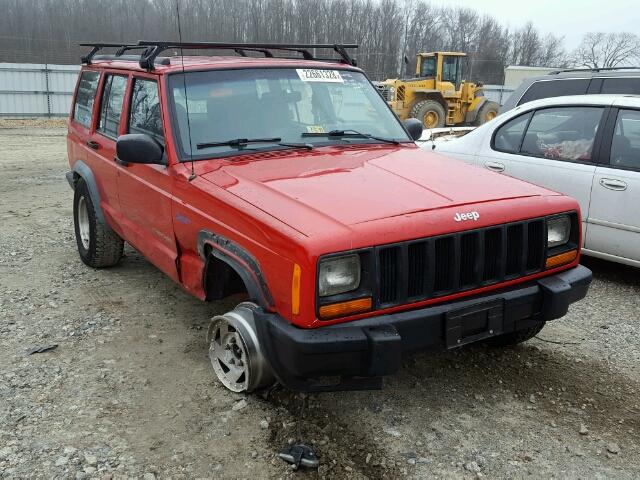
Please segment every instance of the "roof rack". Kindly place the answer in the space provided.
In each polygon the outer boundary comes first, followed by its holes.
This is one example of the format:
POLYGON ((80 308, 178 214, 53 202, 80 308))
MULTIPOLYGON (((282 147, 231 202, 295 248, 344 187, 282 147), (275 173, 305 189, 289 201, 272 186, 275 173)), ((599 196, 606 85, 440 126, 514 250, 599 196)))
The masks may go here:
POLYGON ((626 67, 616 67, 594 68, 581 68, 561 69, 552 71, 547 74, 550 75, 556 75, 561 73, 570 72, 596 72, 605 71, 628 70, 640 70, 640 67, 634 66, 628 66, 626 67))
POLYGON ((346 50, 358 48, 357 44, 277 44, 243 43, 197 42, 164 42, 140 41, 136 44, 116 43, 81 43, 80 46, 92 47, 91 51, 81 58, 82 63, 90 64, 97 52, 105 48, 118 48, 114 56, 101 56, 100 59, 122 59, 124 53, 131 50, 143 50, 138 59, 140 67, 150 71, 154 69, 154 63, 161 52, 172 49, 217 50, 231 50, 241 56, 247 56, 247 52, 255 52, 263 54, 266 58, 300 58, 298 57, 277 57, 273 54, 272 50, 301 54, 303 59, 310 60, 327 61, 344 63, 354 66, 358 65, 356 61, 346 50), (339 54, 340 58, 322 58, 316 57, 308 50, 313 49, 330 49, 339 54))

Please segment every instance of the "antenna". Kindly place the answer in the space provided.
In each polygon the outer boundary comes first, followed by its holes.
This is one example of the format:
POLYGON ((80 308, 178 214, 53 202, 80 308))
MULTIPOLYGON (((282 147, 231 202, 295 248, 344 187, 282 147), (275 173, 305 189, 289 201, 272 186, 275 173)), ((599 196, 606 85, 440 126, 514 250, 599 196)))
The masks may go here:
MULTIPOLYGON (((190 123, 189 108, 186 84, 186 79, 184 63, 184 55, 182 46, 180 46, 180 50, 182 70, 183 87, 185 102, 185 107, 187 118, 187 124, 189 143, 189 154, 191 165, 191 174, 188 179, 189 182, 196 178, 194 167, 191 132, 190 123)), ((180 44, 182 44, 181 23, 179 5, 180 0, 176 0, 176 13, 178 25, 178 32, 180 44)))

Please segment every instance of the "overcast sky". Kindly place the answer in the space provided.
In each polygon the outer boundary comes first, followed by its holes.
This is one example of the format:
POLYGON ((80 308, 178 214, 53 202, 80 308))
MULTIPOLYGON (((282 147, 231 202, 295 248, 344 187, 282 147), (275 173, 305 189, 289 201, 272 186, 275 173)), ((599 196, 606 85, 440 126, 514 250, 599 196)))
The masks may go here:
POLYGON ((432 0, 433 3, 448 6, 460 6, 472 8, 483 14, 489 14, 513 28, 519 27, 531 20, 538 29, 545 33, 551 33, 564 36, 567 50, 572 50, 579 44, 583 34, 592 31, 618 32, 625 31, 638 34, 640 22, 640 0, 447 0, 432 0))

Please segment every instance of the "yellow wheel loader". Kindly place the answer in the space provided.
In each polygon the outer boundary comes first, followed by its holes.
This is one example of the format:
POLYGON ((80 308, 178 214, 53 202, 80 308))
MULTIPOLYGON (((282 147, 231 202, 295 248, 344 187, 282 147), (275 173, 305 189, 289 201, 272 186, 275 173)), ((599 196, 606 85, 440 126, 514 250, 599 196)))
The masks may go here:
POLYGON ((417 57, 415 78, 403 79, 390 79, 376 84, 379 91, 400 119, 416 118, 422 121, 425 128, 434 128, 459 125, 480 125, 494 118, 498 114, 499 106, 496 102, 487 100, 482 94, 482 85, 468 82, 462 79, 462 72, 467 55, 460 52, 432 52, 430 53, 419 53, 417 57))

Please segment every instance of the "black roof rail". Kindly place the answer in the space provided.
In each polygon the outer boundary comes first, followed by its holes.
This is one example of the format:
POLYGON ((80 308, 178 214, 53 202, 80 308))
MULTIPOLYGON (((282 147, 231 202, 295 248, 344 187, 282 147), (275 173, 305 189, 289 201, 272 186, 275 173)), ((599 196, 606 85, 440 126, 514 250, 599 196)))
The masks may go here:
POLYGON ((627 66, 625 67, 614 67, 592 68, 581 68, 561 69, 552 71, 547 74, 550 75, 556 75, 561 73, 570 72, 595 72, 606 71, 629 70, 640 70, 640 67, 636 66, 627 66))
POLYGON ((300 58, 298 57, 275 57, 272 50, 289 52, 301 54, 303 59, 309 60, 332 61, 337 61, 354 66, 358 65, 356 61, 346 50, 358 48, 357 44, 280 44, 204 42, 164 42, 140 41, 136 44, 116 43, 83 43, 79 45, 92 47, 91 51, 86 55, 82 57, 82 63, 90 64, 96 53, 104 48, 119 48, 113 58, 120 57, 126 51, 137 49, 142 49, 139 59, 140 67, 149 70, 153 70, 156 58, 164 51, 172 49, 219 50, 231 50, 242 56, 247 56, 247 52, 258 52, 269 58, 300 58), (316 57, 308 50, 312 49, 331 49, 340 55, 340 59, 316 57))
POLYGON ((135 49, 144 47, 136 44, 116 43, 80 43, 79 46, 83 46, 92 47, 92 50, 88 54, 81 57, 81 62, 89 65, 94 57, 98 52, 104 48, 119 48, 115 56, 120 56, 127 50, 135 49))

